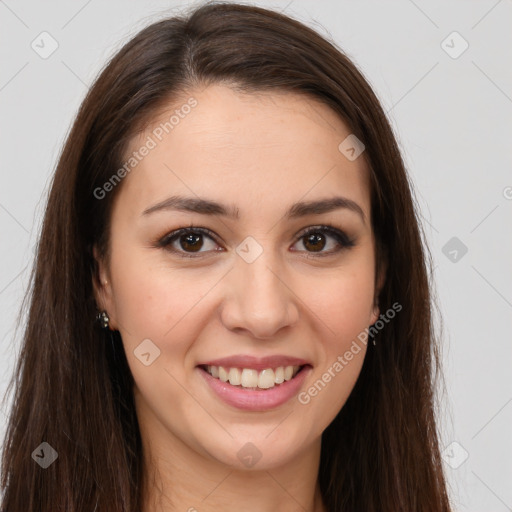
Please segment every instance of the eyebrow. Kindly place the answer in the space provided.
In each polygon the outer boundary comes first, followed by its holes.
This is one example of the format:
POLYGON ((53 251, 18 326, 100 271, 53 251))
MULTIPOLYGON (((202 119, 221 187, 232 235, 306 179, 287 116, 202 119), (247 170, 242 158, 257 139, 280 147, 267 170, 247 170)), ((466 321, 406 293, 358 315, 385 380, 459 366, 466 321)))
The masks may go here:
MULTIPOLYGON (((148 215, 154 212, 165 210, 174 210, 183 211, 207 215, 217 215, 222 216, 236 220, 240 219, 239 208, 234 205, 224 205, 215 201, 201 198, 178 196, 172 196, 144 210, 142 215, 148 215)), ((337 197, 305 202, 299 202, 295 203, 289 208, 285 214, 285 218, 290 219, 294 219, 314 214, 319 215, 339 209, 346 209, 357 213, 365 223, 365 215, 361 207, 354 201, 345 197, 337 196, 337 197)))

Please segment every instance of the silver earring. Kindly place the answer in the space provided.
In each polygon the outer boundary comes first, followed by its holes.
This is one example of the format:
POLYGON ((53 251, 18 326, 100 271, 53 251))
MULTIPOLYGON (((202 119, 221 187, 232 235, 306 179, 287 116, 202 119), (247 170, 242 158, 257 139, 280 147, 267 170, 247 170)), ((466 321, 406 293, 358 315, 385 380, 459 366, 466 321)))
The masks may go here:
POLYGON ((101 327, 105 329, 109 327, 109 322, 110 320, 106 311, 101 311, 96 317, 96 319, 99 323, 101 327))

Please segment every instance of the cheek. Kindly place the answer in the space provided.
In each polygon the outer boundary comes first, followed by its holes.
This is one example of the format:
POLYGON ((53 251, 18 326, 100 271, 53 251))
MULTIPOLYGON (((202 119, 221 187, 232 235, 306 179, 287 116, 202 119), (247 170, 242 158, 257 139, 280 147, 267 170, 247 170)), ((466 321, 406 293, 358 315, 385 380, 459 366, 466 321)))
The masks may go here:
POLYGON ((204 305, 207 301, 202 300, 214 286, 219 276, 211 272, 202 274, 196 273, 193 278, 190 270, 180 269, 151 260, 143 254, 138 255, 132 250, 132 256, 120 259, 115 266, 115 304, 116 316, 129 362, 134 356, 133 352, 143 340, 149 339, 160 349, 159 365, 174 367, 177 361, 181 361, 181 366, 192 341, 196 338, 202 327, 201 320, 207 321, 204 305))
POLYGON ((117 265, 115 279, 117 285, 115 292, 116 313, 128 363, 138 391, 154 413, 165 417, 165 409, 161 404, 172 404, 175 411, 184 414, 182 406, 190 398, 180 384, 186 381, 185 363, 191 344, 191 340, 196 339, 201 328, 197 315, 201 311, 201 298, 207 291, 207 280, 196 280, 192 283, 185 273, 150 262, 144 261, 144 257, 138 258, 132 257, 117 265))
POLYGON ((330 276, 325 276, 316 282, 310 282, 311 288, 306 296, 312 310, 316 312, 324 324, 326 336, 322 336, 329 351, 340 350, 362 331, 369 326, 374 302, 374 274, 370 265, 358 265, 338 272, 330 276))
POLYGON ((309 295, 309 304, 321 320, 316 353, 318 364, 314 370, 303 393, 298 398, 299 402, 311 412, 316 411, 312 416, 321 420, 323 429, 331 422, 347 400, 360 374, 367 348, 366 330, 369 326, 374 296, 374 277, 371 266, 362 264, 338 273, 330 279, 321 280, 313 293, 309 295))

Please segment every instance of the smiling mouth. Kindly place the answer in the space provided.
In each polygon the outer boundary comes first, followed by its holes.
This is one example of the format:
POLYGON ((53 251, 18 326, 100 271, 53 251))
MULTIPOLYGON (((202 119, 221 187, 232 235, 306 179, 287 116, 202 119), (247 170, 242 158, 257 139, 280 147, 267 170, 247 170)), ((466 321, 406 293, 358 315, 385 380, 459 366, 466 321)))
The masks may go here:
POLYGON ((282 366, 275 368, 268 368, 260 371, 249 368, 231 368, 219 366, 201 365, 200 368, 214 378, 231 385, 235 387, 255 390, 270 389, 280 385, 296 377, 296 375, 309 365, 293 366, 282 366))

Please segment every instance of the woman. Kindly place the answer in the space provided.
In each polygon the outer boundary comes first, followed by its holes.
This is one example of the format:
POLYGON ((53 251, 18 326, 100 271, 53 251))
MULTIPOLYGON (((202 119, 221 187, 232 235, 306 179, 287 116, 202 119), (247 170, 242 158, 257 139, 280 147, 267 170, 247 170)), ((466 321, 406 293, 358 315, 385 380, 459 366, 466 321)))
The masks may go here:
POLYGON ((219 3, 202 6, 186 17, 166 19, 144 29, 115 55, 96 81, 83 102, 56 169, 38 248, 27 328, 14 384, 16 391, 3 454, 2 511, 172 511, 179 510, 324 511, 450 511, 439 451, 434 398, 438 351, 432 329, 427 264, 409 182, 394 136, 375 94, 351 61, 338 49, 301 23, 264 8, 219 3))

